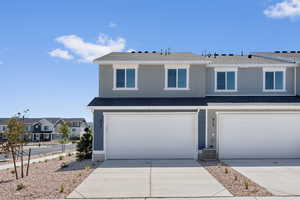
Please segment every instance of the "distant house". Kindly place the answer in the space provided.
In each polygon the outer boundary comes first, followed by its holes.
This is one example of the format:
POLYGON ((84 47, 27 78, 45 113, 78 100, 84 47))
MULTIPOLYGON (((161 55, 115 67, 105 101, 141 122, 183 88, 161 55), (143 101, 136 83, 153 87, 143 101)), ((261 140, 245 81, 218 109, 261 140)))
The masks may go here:
MULTIPOLYGON (((73 139, 78 138, 84 133, 84 129, 89 126, 84 118, 24 118, 25 130, 25 131, 27 135, 27 140, 30 141, 50 141, 55 140, 60 138, 59 127, 59 126, 62 122, 66 122, 69 124, 70 128, 70 138, 73 139)), ((0 118, 0 140, 4 140, 5 139, 5 135, 4 134, 7 129, 7 123, 10 118, 0 118)))

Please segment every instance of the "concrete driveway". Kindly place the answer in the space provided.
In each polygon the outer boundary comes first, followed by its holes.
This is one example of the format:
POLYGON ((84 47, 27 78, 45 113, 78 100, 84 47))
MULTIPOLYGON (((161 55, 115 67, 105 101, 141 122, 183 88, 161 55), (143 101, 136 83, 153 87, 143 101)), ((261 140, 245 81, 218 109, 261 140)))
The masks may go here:
POLYGON ((206 171, 198 162, 191 160, 110 160, 104 162, 99 168, 95 169, 93 173, 82 182, 67 198, 124 198, 167 197, 195 197, 218 196, 232 196, 230 192, 229 192, 206 171))
POLYGON ((274 160, 269 159, 265 160, 224 160, 224 162, 242 174, 266 189, 275 195, 300 195, 300 159, 286 159, 274 160))

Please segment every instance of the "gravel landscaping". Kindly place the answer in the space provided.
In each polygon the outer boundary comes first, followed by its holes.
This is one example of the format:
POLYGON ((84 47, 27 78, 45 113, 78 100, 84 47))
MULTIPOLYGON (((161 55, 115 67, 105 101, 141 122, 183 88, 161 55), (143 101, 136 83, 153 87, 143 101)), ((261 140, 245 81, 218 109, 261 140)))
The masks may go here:
MULTIPOLYGON (((12 174, 13 169, 0 170, 0 200, 4 200, 33 199, 55 199, 64 198, 76 188, 100 163, 90 161, 92 160, 77 161, 74 154, 71 156, 65 156, 61 161, 59 158, 38 163, 34 163, 30 165, 29 176, 22 179, 16 180, 14 172, 12 174)), ((20 171, 18 166, 18 172, 20 171)))
MULTIPOLYGON (((31 155, 30 159, 32 160, 38 158, 40 158, 53 155, 65 153, 67 154, 69 153, 73 153, 76 151, 72 150, 66 150, 65 152, 59 151, 52 152, 40 154, 35 155, 31 155)), ((13 159, 10 157, 12 157, 10 152, 9 157, 9 159, 4 161, 2 161, 0 162, 0 166, 3 165, 11 163, 13 163, 13 159)), ((27 164, 28 158, 28 156, 24 156, 23 158, 24 162, 24 164, 27 164)), ((17 157, 16 162, 21 162, 20 157, 17 157)))
POLYGON ((205 162, 200 162, 210 174, 216 178, 220 183, 224 185, 225 188, 229 191, 235 196, 272 196, 272 194, 262 187, 249 179, 228 166, 222 163, 215 161, 209 161, 205 162))

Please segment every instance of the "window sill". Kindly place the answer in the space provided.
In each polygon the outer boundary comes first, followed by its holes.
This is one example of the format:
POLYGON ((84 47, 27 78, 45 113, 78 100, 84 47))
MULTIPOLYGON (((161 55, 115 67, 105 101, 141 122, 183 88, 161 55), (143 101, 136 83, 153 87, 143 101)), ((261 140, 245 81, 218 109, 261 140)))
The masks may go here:
POLYGON ((126 90, 124 91, 128 90, 131 91, 138 90, 138 88, 113 88, 114 91, 119 91, 126 90))
POLYGON ((268 90, 264 89, 263 92, 288 92, 284 89, 285 90, 268 90))
POLYGON ((164 90, 171 90, 169 91, 176 90, 174 91, 178 90, 181 90, 186 91, 191 89, 189 88, 164 88, 164 90))
POLYGON ((215 92, 238 92, 238 90, 215 90, 215 92))

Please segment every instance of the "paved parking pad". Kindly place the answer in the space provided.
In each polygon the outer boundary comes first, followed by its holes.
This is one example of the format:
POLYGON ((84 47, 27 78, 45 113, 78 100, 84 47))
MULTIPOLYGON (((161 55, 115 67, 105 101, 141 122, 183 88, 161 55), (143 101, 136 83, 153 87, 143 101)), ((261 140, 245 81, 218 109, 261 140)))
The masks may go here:
POLYGON ((279 160, 269 159, 264 160, 224 160, 225 163, 229 165, 234 169, 266 189, 273 194, 281 196, 288 195, 286 196, 300 195, 300 159, 283 159, 279 160))
POLYGON ((221 196, 232 196, 230 192, 229 192, 197 162, 193 160, 109 160, 106 161, 96 169, 67 197, 70 198, 126 198, 165 197, 198 197, 221 196))

